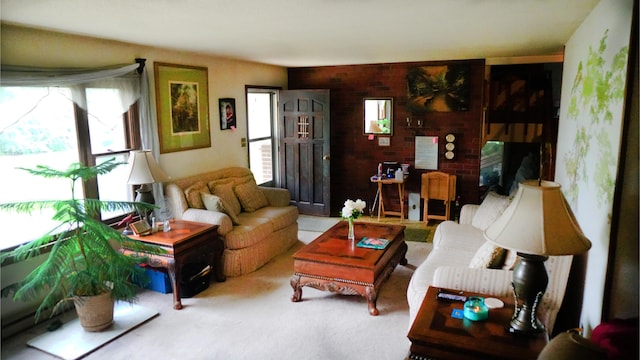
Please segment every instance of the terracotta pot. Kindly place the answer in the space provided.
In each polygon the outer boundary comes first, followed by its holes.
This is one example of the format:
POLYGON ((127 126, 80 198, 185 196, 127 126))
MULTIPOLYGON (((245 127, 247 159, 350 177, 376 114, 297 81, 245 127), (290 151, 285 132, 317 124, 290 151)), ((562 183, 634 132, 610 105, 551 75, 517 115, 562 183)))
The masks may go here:
POLYGON ((75 297, 74 304, 81 324, 84 330, 91 332, 97 332, 105 329, 112 325, 113 321, 114 305, 114 301, 109 292, 108 292, 94 296, 75 297))

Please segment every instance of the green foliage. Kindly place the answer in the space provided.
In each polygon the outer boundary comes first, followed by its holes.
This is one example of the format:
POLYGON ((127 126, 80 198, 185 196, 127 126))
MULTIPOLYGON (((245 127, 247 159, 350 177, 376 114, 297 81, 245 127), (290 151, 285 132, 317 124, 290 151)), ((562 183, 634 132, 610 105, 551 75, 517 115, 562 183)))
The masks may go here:
POLYGON ((0 210, 27 213, 43 209, 54 209, 53 219, 60 223, 39 238, 1 255, 2 263, 9 257, 20 262, 40 255, 43 249, 50 249, 47 259, 15 286, 14 300, 32 299, 45 295, 36 312, 36 321, 44 310, 52 308, 54 314, 64 302, 75 297, 96 295, 109 291, 115 300, 134 301, 137 287, 132 281, 141 280, 146 281, 144 271, 135 265, 146 259, 142 257, 134 258, 122 254, 115 248, 125 245, 138 251, 152 253, 162 253, 160 248, 132 241, 115 229, 108 226, 99 220, 100 211, 121 210, 127 212, 136 211, 140 212, 155 208, 151 204, 123 201, 104 201, 97 199, 76 199, 74 189, 79 180, 85 181, 107 173, 124 163, 111 159, 99 165, 88 167, 75 163, 63 171, 40 165, 33 169, 22 169, 34 175, 47 178, 68 179, 70 183, 70 200, 54 200, 34 201, 0 204, 0 210))
POLYGON ((601 206, 612 199, 615 186, 613 180, 617 161, 612 150, 613 145, 606 137, 609 127, 614 121, 612 106, 623 101, 625 93, 626 71, 628 56, 628 47, 622 47, 613 56, 608 69, 604 54, 607 49, 608 30, 606 30, 599 42, 597 49, 589 46, 587 58, 579 63, 576 75, 571 90, 571 98, 568 108, 568 119, 575 121, 577 125, 577 129, 572 150, 565 155, 565 170, 570 180, 569 185, 565 190, 569 201, 575 204, 578 197, 579 183, 587 183, 590 179, 595 182, 598 200, 601 206), (597 163, 592 174, 587 173, 587 158, 590 152, 597 151, 597 163), (592 144, 595 137, 597 142, 592 144))

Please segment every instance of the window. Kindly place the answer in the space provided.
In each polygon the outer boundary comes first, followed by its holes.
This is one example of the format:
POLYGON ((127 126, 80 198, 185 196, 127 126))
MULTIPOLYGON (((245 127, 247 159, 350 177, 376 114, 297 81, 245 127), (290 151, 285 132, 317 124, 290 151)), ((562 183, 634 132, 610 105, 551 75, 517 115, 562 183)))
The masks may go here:
POLYGON ((502 173, 503 163, 504 143, 500 141, 488 141, 481 150, 480 173, 480 178, 479 185, 482 187, 488 187, 502 185, 502 173))
POLYGON ((257 183, 264 185, 273 185, 275 164, 274 154, 275 140, 273 134, 276 104, 276 91, 271 89, 261 89, 249 88, 247 92, 248 133, 249 155, 249 167, 253 173, 257 183))
MULTIPOLYGON (((31 168, 43 164, 59 169, 65 169, 74 162, 92 165, 114 157, 123 162, 127 161, 129 150, 139 147, 136 106, 123 114, 117 88, 101 88, 96 86, 80 89, 80 96, 84 98, 87 110, 83 109, 72 100, 78 98, 78 88, 73 89, 62 87, 0 87, 0 111, 3 115, 0 121, 0 170, 3 175, 3 190, 0 194, 0 202, 68 198, 69 183, 34 176, 16 167, 31 168)), ((55 224, 48 213, 16 214, 4 212, 0 217, 0 226, 3 230, 3 235, 0 239, 0 248, 5 249, 35 239, 53 228, 55 224)), ((77 197, 87 196, 113 200, 133 200, 133 194, 125 179, 126 166, 121 166, 112 172, 98 178, 94 184, 89 183, 78 189, 77 197)), ((117 213, 102 214, 102 220, 109 220, 121 215, 117 213)))

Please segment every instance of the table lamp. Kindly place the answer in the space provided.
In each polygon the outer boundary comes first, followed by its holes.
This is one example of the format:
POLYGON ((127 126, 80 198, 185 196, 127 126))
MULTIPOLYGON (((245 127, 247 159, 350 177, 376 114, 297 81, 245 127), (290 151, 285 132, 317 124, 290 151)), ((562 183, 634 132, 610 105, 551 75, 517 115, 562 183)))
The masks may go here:
POLYGON ((129 162, 129 173, 127 181, 127 184, 132 185, 141 185, 137 190, 136 188, 137 195, 135 199, 136 202, 143 202, 151 204, 155 204, 151 184, 168 180, 168 177, 156 162, 150 150, 138 150, 130 152, 129 162))
POLYGON ((591 247, 591 243, 583 234, 572 212, 557 183, 539 180, 528 180, 521 183, 512 201, 499 218, 485 230, 484 237, 493 244, 508 249, 517 251, 518 261, 514 269, 512 285, 515 297, 515 312, 508 328, 509 332, 532 336, 545 330, 544 326, 537 318, 537 308, 548 285, 548 276, 544 263, 549 256, 572 255, 586 252, 591 247))

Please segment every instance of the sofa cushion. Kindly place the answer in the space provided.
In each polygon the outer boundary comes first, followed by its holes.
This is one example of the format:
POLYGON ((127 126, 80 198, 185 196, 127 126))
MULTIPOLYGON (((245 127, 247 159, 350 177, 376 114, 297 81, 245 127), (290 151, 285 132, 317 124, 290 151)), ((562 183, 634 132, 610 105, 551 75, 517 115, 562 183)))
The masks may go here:
POLYGON ((495 245, 487 241, 477 250, 477 251, 471 260, 469 264, 469 268, 483 268, 498 269, 502 267, 504 263, 506 253, 506 249, 495 245))
POLYGON ((499 195, 493 192, 489 192, 477 210, 472 220, 471 225, 483 231, 487 229, 503 212, 509 204, 510 200, 508 196, 499 195))
POLYGON ((233 190, 234 182, 226 182, 228 183, 220 184, 216 185, 213 190, 213 194, 219 196, 223 201, 225 207, 231 214, 238 215, 241 211, 241 206, 233 190))
POLYGON ((298 210, 296 206, 276 207, 269 206, 260 209, 254 212, 242 212, 238 215, 239 225, 234 227, 232 231, 225 236, 226 247, 229 249, 239 249, 254 245, 273 233, 286 228, 296 223, 298 216, 298 210))
POLYGON ((197 182, 185 189, 185 195, 188 204, 190 208, 205 209, 204 203, 202 201, 201 194, 202 192, 206 193, 210 193, 209 189, 205 183, 201 181, 197 181, 197 182))
POLYGON ((235 225, 239 224, 239 221, 236 215, 226 209, 226 207, 222 198, 216 195, 201 192, 201 197, 206 209, 208 210, 221 212, 227 214, 235 225))
POLYGON ((437 226, 434 234, 433 245, 434 249, 442 248, 461 256, 462 253, 470 255, 466 259, 466 266, 468 266, 470 260, 478 249, 487 241, 484 238, 481 230, 469 224, 459 224, 453 221, 444 221, 437 226))
POLYGON ((237 183, 234 187, 234 191, 243 209, 248 212, 253 212, 269 205, 268 200, 262 191, 258 187, 254 179, 252 178, 242 183, 237 183))
POLYGON ((266 218, 270 219, 275 232, 297 222, 298 216, 298 208, 295 206, 291 206, 277 207, 269 206, 260 209, 250 214, 253 216, 261 218, 266 218))
POLYGON ((238 217, 240 223, 234 227, 232 231, 226 234, 225 239, 225 244, 227 249, 240 249, 249 247, 261 241, 269 235, 274 232, 273 224, 271 219, 252 216, 254 213, 245 213, 240 214, 238 217))

